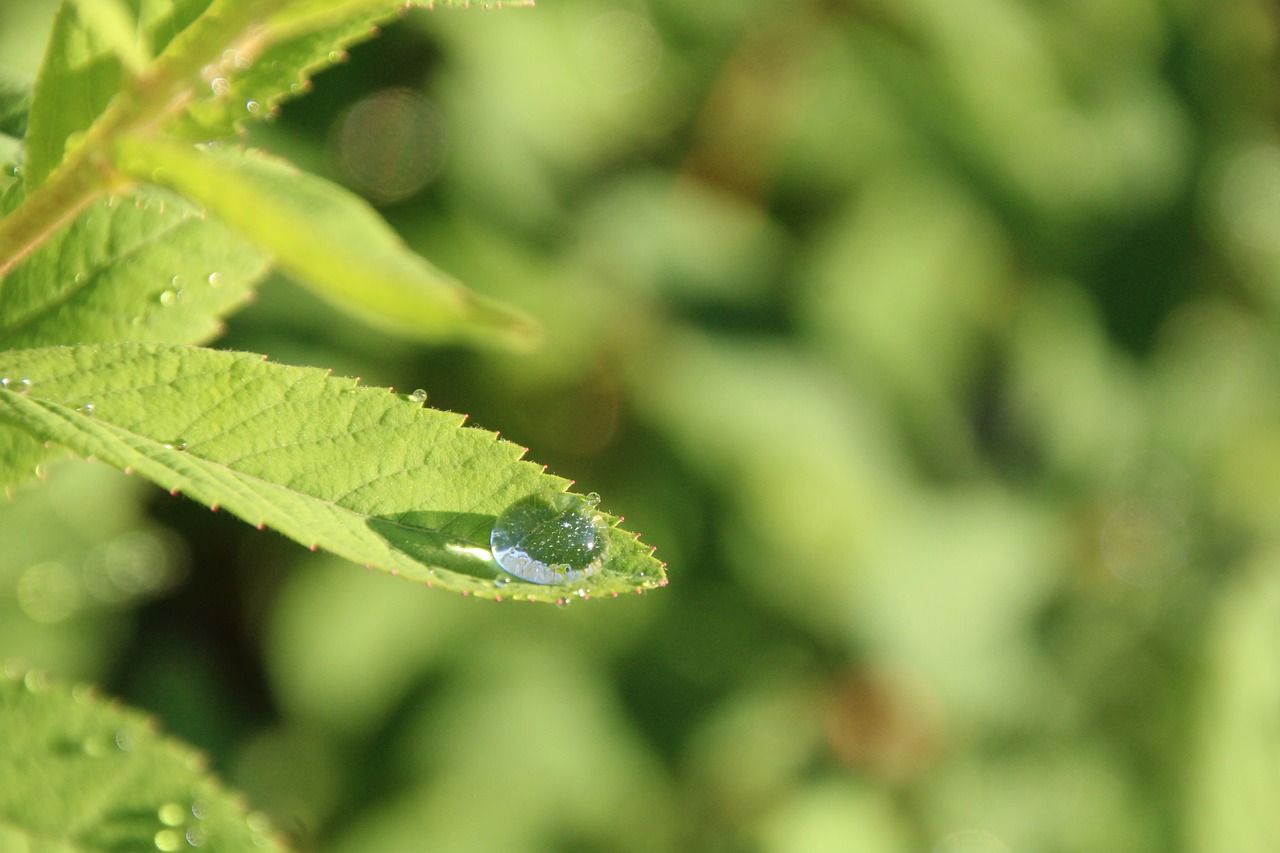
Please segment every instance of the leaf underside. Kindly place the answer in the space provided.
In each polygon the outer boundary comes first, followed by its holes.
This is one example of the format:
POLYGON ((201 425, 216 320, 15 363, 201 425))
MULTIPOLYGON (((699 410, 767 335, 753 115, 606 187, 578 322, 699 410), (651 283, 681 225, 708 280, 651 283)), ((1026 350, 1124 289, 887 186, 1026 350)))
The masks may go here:
POLYGON ((87 457, 100 459, 260 526, 268 526, 308 546, 322 548, 359 563, 431 585, 485 598, 555 602, 641 591, 666 584, 663 566, 635 536, 616 527, 617 519, 606 515, 608 543, 604 565, 593 577, 564 586, 531 584, 502 572, 489 551, 489 537, 497 516, 515 501, 546 490, 563 491, 568 482, 521 458, 524 450, 483 430, 463 426, 463 416, 431 409, 383 389, 359 388, 355 380, 330 377, 324 370, 273 365, 254 355, 148 343, 54 348, 0 353, 0 419, 87 457))
POLYGON ((49 684, 39 673, 29 672, 22 677, 0 672, 0 851, 87 851, 207 849, 237 853, 284 850, 261 815, 247 815, 241 803, 208 775, 203 757, 187 746, 156 734, 153 722, 137 713, 100 700, 90 689, 49 684))

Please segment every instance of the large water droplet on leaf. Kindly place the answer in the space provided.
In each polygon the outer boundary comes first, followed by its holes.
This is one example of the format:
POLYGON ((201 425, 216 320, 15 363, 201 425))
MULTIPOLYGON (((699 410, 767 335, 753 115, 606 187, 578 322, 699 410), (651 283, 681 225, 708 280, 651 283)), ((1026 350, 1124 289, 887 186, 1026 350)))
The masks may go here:
POLYGON ((547 492, 522 499, 508 507, 497 520, 491 535, 491 545, 495 560, 505 571, 524 580, 542 584, 554 584, 583 580, 598 571, 605 555, 607 526, 595 509, 598 497, 593 495, 588 498, 565 493, 547 492))

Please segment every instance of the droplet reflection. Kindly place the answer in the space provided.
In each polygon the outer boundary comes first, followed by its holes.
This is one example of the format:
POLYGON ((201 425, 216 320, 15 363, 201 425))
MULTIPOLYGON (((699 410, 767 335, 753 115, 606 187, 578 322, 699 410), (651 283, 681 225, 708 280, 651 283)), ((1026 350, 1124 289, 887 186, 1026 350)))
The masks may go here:
POLYGON ((491 535, 491 544, 494 558, 505 571, 525 580, 542 584, 555 584, 582 580, 596 573, 602 564, 606 548, 606 525, 595 509, 599 499, 595 494, 586 498, 568 493, 549 492, 525 498, 513 504, 497 519, 491 535))

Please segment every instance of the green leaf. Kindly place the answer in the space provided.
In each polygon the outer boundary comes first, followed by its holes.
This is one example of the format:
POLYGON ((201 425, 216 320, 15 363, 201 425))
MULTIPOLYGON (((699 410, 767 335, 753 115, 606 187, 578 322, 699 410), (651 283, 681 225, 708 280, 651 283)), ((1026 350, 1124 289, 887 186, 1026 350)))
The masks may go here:
POLYGON ((259 29, 254 41, 261 55, 232 51, 212 67, 210 79, 194 88, 195 97, 181 116, 166 130, 176 136, 202 142, 231 136, 241 123, 274 115, 281 102, 309 91, 311 76, 346 57, 345 49, 378 33, 376 24, 404 9, 404 3, 385 0, 364 1, 352 3, 326 2, 313 9, 299 8, 305 4, 292 3, 259 29))
MULTIPOLYGON (((403 14, 408 7, 403 0, 299 0, 285 4, 263 24, 259 38, 266 44, 261 56, 251 63, 225 62, 219 67, 228 85, 217 96, 207 89, 200 91, 202 98, 191 106, 187 116, 199 122, 199 131, 186 130, 185 135, 195 139, 229 136, 243 120, 271 115, 282 101, 308 91, 310 78, 320 70, 346 58, 345 49, 377 35, 381 24, 403 14)), ((500 1, 470 3, 460 0, 445 0, 433 3, 418 2, 413 5, 432 7, 475 6, 485 8, 504 6, 500 1)), ((509 6, 532 5, 532 0, 505 3, 509 6)))
POLYGON ((203 757, 188 746, 156 734, 153 720, 99 699, 91 688, 53 685, 39 673, 29 671, 22 678, 7 670, 0 675, 0 849, 7 851, 174 851, 202 846, 217 851, 283 851, 263 815, 249 813, 205 770, 203 757))
MULTIPOLYGON (((222 333, 222 318, 245 303, 267 268, 267 256, 216 219, 209 218, 182 198, 160 188, 139 188, 129 197, 108 197, 93 205, 69 227, 57 233, 0 282, 0 349, 20 349, 60 344, 123 341, 202 343, 222 333)), ((0 426, 0 485, 10 486, 31 478, 52 453, 27 433, 0 426)), ((6 197, 6 207, 17 201, 6 197)))
POLYGON ((122 0, 74 0, 83 27, 101 41, 119 60, 123 68, 134 75, 142 71, 150 59, 149 48, 138 30, 137 23, 130 9, 123 4, 122 0))
POLYGON ((222 332, 221 319, 246 302, 254 286, 267 271, 267 256, 239 234, 173 193, 159 188, 140 188, 128 197, 105 197, 39 247, 0 282, 0 348, 13 349, 82 342, 131 341, 205 342, 222 332))
POLYGON ((0 68, 0 133, 19 140, 26 134, 27 120, 30 106, 32 85, 30 80, 14 71, 0 68))
MULTIPOLYGON (((69 140, 88 129, 120 91, 126 76, 116 41, 89 28, 78 11, 78 3, 64 0, 57 13, 33 94, 26 138, 25 183, 29 190, 41 185, 63 159, 69 140)), ((163 48, 209 5, 209 0, 132 0, 131 6, 136 8, 140 39, 157 51, 163 48)))
POLYGON ((519 346, 535 339, 535 328, 529 320, 500 304, 473 293, 411 251, 369 204, 341 187, 262 154, 234 149, 199 150, 193 146, 134 136, 122 139, 117 147, 120 168, 139 179, 159 182, 198 202, 274 254, 279 266, 323 297, 373 323, 401 334, 428 340, 452 338, 492 338, 519 346))
POLYGON ((503 573, 489 552, 489 536, 497 516, 515 502, 535 493, 564 490, 567 482, 522 459, 523 450, 485 431, 463 427, 463 416, 424 408, 406 396, 357 387, 354 380, 333 378, 321 370, 268 364, 258 356, 170 346, 130 344, 0 352, 0 418, 44 439, 141 475, 211 506, 224 508, 254 525, 269 526, 310 547, 322 547, 345 558, 429 584, 482 597, 544 601, 641 591, 666 584, 663 567, 636 537, 617 528, 615 518, 601 514, 608 524, 606 556, 598 574, 566 586, 531 584, 503 573))

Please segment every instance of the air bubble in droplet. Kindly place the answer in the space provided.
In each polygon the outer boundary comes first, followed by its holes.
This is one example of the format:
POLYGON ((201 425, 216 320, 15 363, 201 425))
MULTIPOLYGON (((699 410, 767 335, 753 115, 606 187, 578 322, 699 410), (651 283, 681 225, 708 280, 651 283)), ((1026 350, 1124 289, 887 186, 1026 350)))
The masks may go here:
POLYGON ((246 101, 245 108, 249 113, 254 114, 258 113, 260 109, 260 105, 258 101, 251 99, 246 101))
POLYGON ((426 402, 428 398, 428 393, 423 389, 416 389, 413 393, 408 396, 410 401, 418 404, 422 404, 426 402))
POLYGON ((230 83, 225 77, 215 77, 210 83, 211 90, 215 96, 224 96, 230 91, 230 83))
POLYGON ((607 528, 601 516, 594 512, 595 504, 578 495, 556 492, 548 492, 527 497, 509 506, 496 521, 490 540, 495 560, 508 573, 533 583, 554 584, 585 579, 600 569, 606 549, 607 528))
POLYGON ((180 804, 171 802, 163 805, 158 810, 157 815, 160 821, 167 826, 173 827, 178 826, 184 822, 185 818, 185 810, 180 804))

